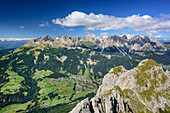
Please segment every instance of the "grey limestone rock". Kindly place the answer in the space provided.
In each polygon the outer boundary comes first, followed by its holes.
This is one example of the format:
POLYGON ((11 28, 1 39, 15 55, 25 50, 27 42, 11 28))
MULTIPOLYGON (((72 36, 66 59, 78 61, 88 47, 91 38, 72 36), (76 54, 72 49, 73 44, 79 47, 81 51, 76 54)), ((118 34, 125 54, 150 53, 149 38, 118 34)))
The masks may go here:
POLYGON ((85 110, 88 113, 133 113, 143 112, 147 113, 148 112, 157 113, 161 110, 166 112, 170 112, 170 102, 169 98, 170 90, 170 74, 168 71, 164 72, 161 66, 151 59, 146 59, 142 61, 141 61, 138 66, 130 70, 127 70, 122 66, 117 67, 110 70, 109 73, 104 76, 102 84, 99 88, 96 95, 90 100, 86 99, 80 102, 71 112, 72 113, 84 113, 85 110))

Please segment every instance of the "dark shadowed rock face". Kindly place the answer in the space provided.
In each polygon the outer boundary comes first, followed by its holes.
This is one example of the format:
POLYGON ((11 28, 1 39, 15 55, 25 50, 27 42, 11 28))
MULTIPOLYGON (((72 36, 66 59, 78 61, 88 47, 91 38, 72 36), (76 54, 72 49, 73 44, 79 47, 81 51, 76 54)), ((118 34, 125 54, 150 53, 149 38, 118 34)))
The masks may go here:
POLYGON ((99 88, 95 97, 93 97, 90 101, 88 98, 84 100, 77 104, 77 106, 69 113, 123 113, 121 112, 125 113, 129 112, 132 113, 147 112, 145 113, 151 112, 156 113, 161 111, 159 110, 166 112, 170 112, 170 102, 169 98, 170 88, 169 86, 170 82, 170 74, 168 71, 164 72, 161 66, 151 59, 147 59, 142 61, 141 61, 138 66, 130 70, 126 70, 123 66, 121 66, 111 69, 109 73, 104 76, 103 82, 101 86, 99 88))

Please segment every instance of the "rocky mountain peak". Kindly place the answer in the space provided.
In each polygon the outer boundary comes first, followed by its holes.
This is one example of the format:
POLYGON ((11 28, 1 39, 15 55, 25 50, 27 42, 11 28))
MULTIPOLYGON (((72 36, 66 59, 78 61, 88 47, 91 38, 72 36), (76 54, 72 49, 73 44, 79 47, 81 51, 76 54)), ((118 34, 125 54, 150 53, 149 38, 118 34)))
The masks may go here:
POLYGON ((34 38, 34 42, 39 42, 37 41, 42 42, 48 42, 46 41, 54 42, 54 39, 52 38, 48 35, 46 35, 46 36, 35 39, 34 38))
POLYGON ((55 42, 55 38, 51 38, 49 35, 45 35, 47 36, 36 38, 37 39, 33 39, 28 42, 23 46, 27 47, 31 47, 40 46, 40 45, 45 47, 46 46, 48 45, 49 47, 49 45, 54 46, 51 44, 55 42))
POLYGON ((43 36, 45 37, 41 37, 44 38, 52 38, 48 35, 43 36))
POLYGON ((91 34, 87 34, 84 38, 85 41, 89 41, 93 42, 96 38, 96 35, 92 33, 91 34))
POLYGON ((132 35, 124 33, 125 34, 121 35, 122 38, 127 37, 128 40, 135 37, 135 35, 132 35))
POLYGON ((72 39, 72 37, 68 35, 67 36, 63 36, 61 39, 64 41, 67 41, 72 39))
POLYGON ((155 60, 150 59, 146 59, 146 60, 141 61, 138 66, 130 70, 126 70, 123 66, 121 66, 111 69, 109 73, 104 76, 102 84, 99 88, 95 97, 93 97, 90 101, 88 98, 79 103, 70 113, 78 113, 77 111, 79 111, 79 113, 85 113, 85 112, 92 113, 92 112, 97 113, 101 112, 104 113, 109 113, 124 112, 122 113, 132 112, 136 113, 141 112, 153 112, 153 113, 162 111, 167 112, 169 112, 170 102, 168 94, 170 93, 169 83, 170 79, 170 74, 168 71, 165 73, 159 64, 154 61, 155 60))
POLYGON ((61 38, 58 34, 56 37, 56 39, 60 39, 61 38))
POLYGON ((150 65, 155 66, 153 65, 158 66, 160 66, 157 62, 151 59, 144 59, 146 60, 142 60, 138 65, 139 66, 145 66, 149 64, 150 65))
POLYGON ((125 34, 121 37, 126 40, 127 38, 128 40, 127 34, 126 36, 125 34))
POLYGON ((122 41, 122 37, 118 36, 120 35, 115 35, 114 36, 110 36, 106 39, 110 40, 117 41, 122 41))

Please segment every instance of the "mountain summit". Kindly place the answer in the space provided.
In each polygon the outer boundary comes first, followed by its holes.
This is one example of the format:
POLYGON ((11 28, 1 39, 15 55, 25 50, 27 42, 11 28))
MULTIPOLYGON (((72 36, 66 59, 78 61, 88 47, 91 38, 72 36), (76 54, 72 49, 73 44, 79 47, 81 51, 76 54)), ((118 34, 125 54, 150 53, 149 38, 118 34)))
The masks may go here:
POLYGON ((79 103, 70 113, 110 113, 121 112, 125 113, 129 112, 133 113, 133 112, 137 113, 142 112, 153 112, 153 113, 162 111, 166 112, 170 112, 170 102, 169 98, 170 90, 169 84, 170 78, 170 73, 168 72, 165 73, 160 65, 153 60, 151 59, 147 59, 142 61, 141 61, 138 66, 130 70, 126 70, 123 66, 115 67, 117 68, 112 68, 109 73, 105 75, 102 84, 99 88, 95 97, 94 97, 90 100, 87 98, 79 103))
POLYGON ((54 39, 52 38, 48 35, 46 35, 46 36, 35 39, 34 38, 34 42, 41 41, 47 42, 48 41, 54 42, 54 39))

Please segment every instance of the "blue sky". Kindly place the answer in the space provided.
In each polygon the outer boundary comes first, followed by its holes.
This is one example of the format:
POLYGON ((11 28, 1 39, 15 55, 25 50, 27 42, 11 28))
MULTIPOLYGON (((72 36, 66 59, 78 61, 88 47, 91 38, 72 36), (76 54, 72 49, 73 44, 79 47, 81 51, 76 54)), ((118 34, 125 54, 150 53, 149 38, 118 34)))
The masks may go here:
POLYGON ((122 33, 141 35, 147 35, 151 37, 154 37, 160 40, 170 40, 170 1, 168 0, 0 0, 0 38, 34 38, 46 35, 51 35, 49 36, 55 37, 58 35, 62 36, 69 35, 73 37, 84 36, 88 33, 93 33, 98 36, 102 33, 109 34, 107 35, 124 34, 122 33))

